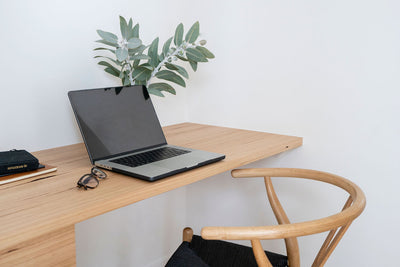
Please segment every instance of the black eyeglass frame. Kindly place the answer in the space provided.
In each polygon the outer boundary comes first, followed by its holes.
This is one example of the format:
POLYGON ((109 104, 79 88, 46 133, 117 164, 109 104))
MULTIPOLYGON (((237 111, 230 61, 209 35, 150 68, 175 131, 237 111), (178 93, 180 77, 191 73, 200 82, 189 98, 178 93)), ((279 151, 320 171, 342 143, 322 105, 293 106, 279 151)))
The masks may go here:
POLYGON ((99 179, 102 180, 106 178, 107 178, 107 174, 103 171, 96 167, 93 167, 90 174, 85 174, 79 179, 77 183, 77 187, 81 188, 81 187, 85 189, 86 191, 89 187, 89 189, 93 189, 97 187, 99 184, 99 179), (97 185, 93 186, 88 185, 91 179, 95 180, 97 185))

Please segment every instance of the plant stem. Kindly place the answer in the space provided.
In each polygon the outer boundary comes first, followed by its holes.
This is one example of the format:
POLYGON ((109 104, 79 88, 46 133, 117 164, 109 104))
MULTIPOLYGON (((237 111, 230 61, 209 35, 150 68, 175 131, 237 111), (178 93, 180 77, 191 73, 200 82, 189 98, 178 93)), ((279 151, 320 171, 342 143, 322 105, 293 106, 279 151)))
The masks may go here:
POLYGON ((134 81, 132 75, 133 70, 132 69, 128 61, 127 63, 127 67, 130 83, 132 85, 134 85, 134 81))

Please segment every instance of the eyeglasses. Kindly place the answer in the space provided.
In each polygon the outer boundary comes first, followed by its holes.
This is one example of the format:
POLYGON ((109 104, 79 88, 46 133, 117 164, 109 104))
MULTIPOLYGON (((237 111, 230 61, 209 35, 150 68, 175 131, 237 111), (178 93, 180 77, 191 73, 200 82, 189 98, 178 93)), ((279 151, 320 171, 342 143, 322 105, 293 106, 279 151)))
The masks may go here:
POLYGON ((106 173, 96 167, 93 167, 90 174, 86 174, 81 177, 77 183, 77 187, 81 188, 82 186, 86 191, 88 188, 92 189, 96 188, 99 184, 99 179, 103 180, 104 179, 107 177, 106 173))

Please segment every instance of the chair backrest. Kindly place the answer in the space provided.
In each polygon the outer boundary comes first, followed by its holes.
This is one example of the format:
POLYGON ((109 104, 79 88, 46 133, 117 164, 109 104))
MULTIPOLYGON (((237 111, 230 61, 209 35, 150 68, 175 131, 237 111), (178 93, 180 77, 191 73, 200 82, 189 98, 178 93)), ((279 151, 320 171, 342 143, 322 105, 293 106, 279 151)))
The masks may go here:
POLYGON ((366 204, 365 196, 361 189, 354 183, 342 177, 332 174, 319 171, 302 169, 282 168, 270 168, 266 169, 240 169, 232 171, 232 176, 236 178, 259 177, 264 177, 267 193, 270 204, 279 224, 274 226, 240 227, 204 227, 201 234, 204 239, 245 240, 251 240, 253 250, 258 266, 272 266, 264 252, 259 240, 276 239, 285 239, 287 254, 290 267, 296 267, 300 266, 300 257, 297 239, 296 237, 309 235, 329 231, 328 235, 313 263, 312 267, 323 266, 354 219, 358 217, 364 209, 366 204), (270 177, 292 177, 309 179, 331 184, 341 188, 348 192, 349 196, 341 212, 327 217, 315 220, 291 224, 276 194, 270 177))

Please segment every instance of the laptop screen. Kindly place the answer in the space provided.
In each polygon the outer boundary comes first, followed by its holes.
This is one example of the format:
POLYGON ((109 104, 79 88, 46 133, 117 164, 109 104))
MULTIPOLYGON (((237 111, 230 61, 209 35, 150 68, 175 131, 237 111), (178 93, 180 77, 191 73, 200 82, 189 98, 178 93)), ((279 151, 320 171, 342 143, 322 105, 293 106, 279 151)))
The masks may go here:
POLYGON ((84 140, 92 163, 97 160, 120 154, 167 143, 152 103, 148 93, 144 86, 132 86, 130 87, 119 87, 71 91, 68 94, 73 109, 84 140))

